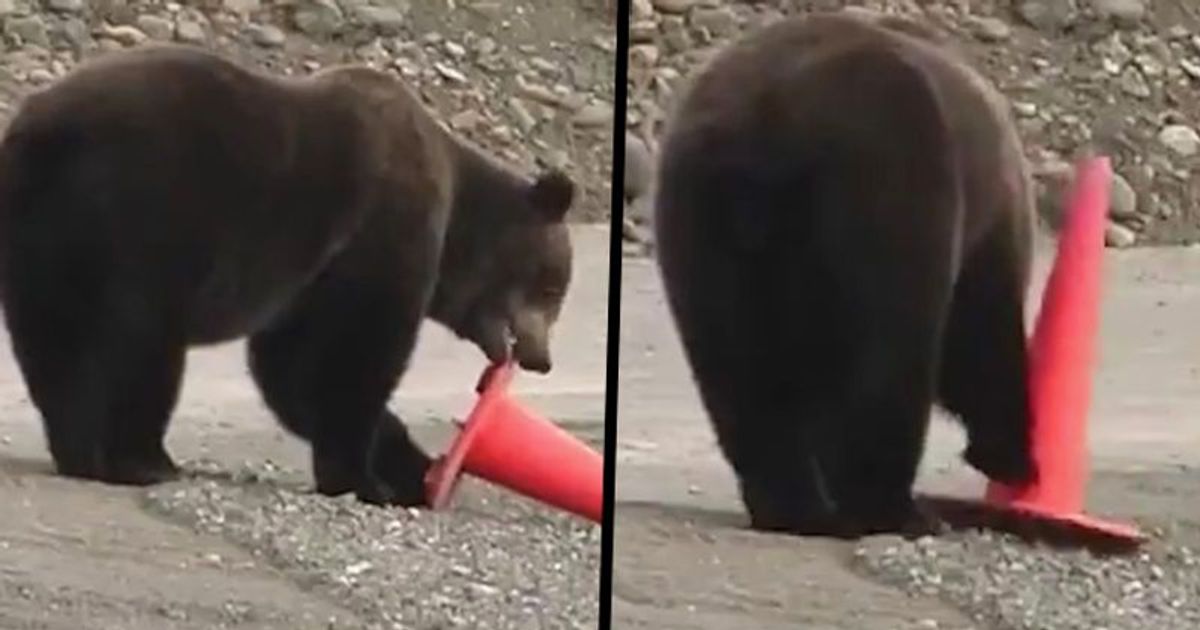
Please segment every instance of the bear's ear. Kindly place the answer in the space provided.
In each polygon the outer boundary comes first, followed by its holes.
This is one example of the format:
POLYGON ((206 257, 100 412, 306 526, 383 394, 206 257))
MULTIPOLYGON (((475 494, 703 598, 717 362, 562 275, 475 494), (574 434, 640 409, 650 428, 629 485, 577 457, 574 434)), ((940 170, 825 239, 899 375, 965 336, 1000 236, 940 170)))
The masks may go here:
POLYGON ((530 188, 530 201, 535 211, 540 218, 551 221, 562 220, 574 199, 575 187, 571 179, 565 174, 557 170, 551 170, 540 175, 530 188))

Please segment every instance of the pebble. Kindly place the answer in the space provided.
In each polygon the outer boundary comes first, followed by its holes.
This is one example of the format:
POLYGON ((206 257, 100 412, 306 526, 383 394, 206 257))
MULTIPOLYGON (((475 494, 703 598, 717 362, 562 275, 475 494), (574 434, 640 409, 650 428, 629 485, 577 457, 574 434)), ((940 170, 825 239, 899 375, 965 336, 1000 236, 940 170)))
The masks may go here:
POLYGON ((375 29, 380 33, 386 35, 395 35, 401 33, 408 20, 404 11, 394 8, 365 5, 355 8, 355 15, 363 23, 375 29))
POLYGON ((1116 219, 1131 219, 1137 216, 1137 194, 1126 178, 1119 173, 1114 172, 1112 176, 1110 199, 1110 216, 1116 219))
POLYGON ((654 17, 655 10, 651 0, 631 0, 630 9, 631 21, 642 20, 648 20, 654 17))
POLYGON ((148 14, 139 15, 135 22, 136 26, 151 39, 162 41, 168 41, 173 39, 175 29, 174 25, 170 20, 156 15, 148 14))
POLYGON ((86 0, 46 0, 47 7, 54 11, 69 13, 82 13, 86 7, 86 0))
POLYGON ((689 22, 693 28, 702 29, 710 34, 719 38, 729 37, 738 31, 738 19, 736 14, 731 8, 722 6, 714 8, 702 8, 691 11, 689 22))
POLYGON ((674 14, 680 14, 685 13, 695 4, 696 0, 652 0, 653 8, 663 13, 674 14))
POLYGON ((247 26, 247 30, 253 42, 260 46, 271 48, 282 46, 286 41, 286 34, 276 26, 268 24, 251 24, 247 26))
POLYGON ((1159 132, 1158 137, 1159 142, 1168 148, 1176 155, 1182 157, 1190 157, 1200 151, 1200 135, 1190 126, 1176 124, 1166 126, 1159 132))
POLYGON ((199 19, 191 18, 180 18, 176 24, 176 36, 178 40, 185 43, 198 44, 204 43, 207 39, 207 31, 205 26, 199 19))
POLYGON ((476 110, 472 109, 459 112, 451 117, 449 121, 450 126, 459 131, 470 131, 476 129, 483 121, 482 115, 476 110))
POLYGON ((1101 17, 1111 19, 1122 25, 1134 26, 1144 18, 1147 8, 1145 0, 1092 0, 1092 5, 1097 14, 1101 17))
POLYGON ((642 140, 633 134, 625 132, 624 195, 628 200, 637 199, 649 191, 653 178, 654 166, 650 151, 642 140))
POLYGON ((117 42, 123 46, 130 47, 140 45, 148 39, 147 35, 139 29, 130 25, 117 25, 99 30, 102 36, 117 42))
POLYGON ((434 67, 438 74, 444 78, 454 83, 461 84, 467 83, 467 78, 463 73, 451 66, 445 63, 437 62, 434 67))
POLYGON ((304 0, 293 15, 294 25, 300 31, 311 36, 324 37, 331 35, 340 30, 344 23, 344 16, 337 3, 332 0, 304 0))
POLYGON ((613 119, 613 114, 612 107, 606 104, 598 103, 594 103, 585 106, 575 113, 572 118, 572 122, 575 126, 586 128, 602 127, 610 124, 613 119))
POLYGON ((1110 247, 1119 248, 1125 248, 1133 246, 1137 239, 1137 235, 1135 231, 1117 222, 1110 221, 1106 226, 1105 235, 1105 244, 1110 247))
POLYGON ((47 26, 44 20, 38 15, 31 15, 12 18, 7 21, 7 30, 25 43, 45 47, 49 46, 49 35, 47 26))
POLYGON ((246 15, 258 10, 260 7, 260 0, 223 0, 222 4, 225 9, 232 12, 246 15))
POLYGON ((534 128, 537 124, 537 120, 519 98, 514 97, 509 99, 509 108, 513 116, 518 127, 524 132, 528 132, 534 128))
POLYGON ((1017 7, 1017 13, 1026 23, 1041 31, 1048 33, 1057 33, 1073 23, 1078 18, 1078 11, 1073 0, 1018 0, 1017 7))
POLYGON ((1000 19, 992 17, 972 17, 969 22, 971 30, 975 37, 985 42, 994 43, 1006 41, 1011 37, 1011 30, 1007 23, 1000 19))

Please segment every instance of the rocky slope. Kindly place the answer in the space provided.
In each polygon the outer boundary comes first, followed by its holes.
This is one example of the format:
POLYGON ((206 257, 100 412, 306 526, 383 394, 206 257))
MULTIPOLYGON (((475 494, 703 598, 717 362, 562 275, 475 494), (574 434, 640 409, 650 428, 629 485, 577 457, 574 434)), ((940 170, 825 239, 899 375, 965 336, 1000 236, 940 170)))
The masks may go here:
MULTIPOLYGON (((1058 219, 1059 196, 1073 157, 1093 146, 1113 157, 1116 172, 1107 240, 1111 246, 1190 244, 1200 240, 1200 191, 1191 174, 1200 164, 1200 27, 1200 5, 1187 0, 781 0, 763 2, 712 0, 634 0, 632 4, 628 124, 635 138, 653 147, 672 97, 691 71, 725 41, 780 16, 853 6, 913 16, 946 31, 958 47, 1010 98, 1039 182, 1043 215, 1052 226, 1058 219)), ((627 192, 634 224, 626 227, 631 239, 644 239, 647 201, 643 186, 627 192)))
POLYGON ((154 41, 175 41, 207 46, 248 62, 283 73, 304 73, 329 64, 361 61, 394 71, 408 79, 449 126, 527 169, 539 163, 566 166, 583 187, 574 218, 599 221, 607 217, 610 203, 612 102, 615 46, 614 17, 605 0, 516 0, 191 0, 183 3, 147 0, 0 0, 0 117, 6 118, 24 93, 60 77, 81 61, 107 51, 154 41))

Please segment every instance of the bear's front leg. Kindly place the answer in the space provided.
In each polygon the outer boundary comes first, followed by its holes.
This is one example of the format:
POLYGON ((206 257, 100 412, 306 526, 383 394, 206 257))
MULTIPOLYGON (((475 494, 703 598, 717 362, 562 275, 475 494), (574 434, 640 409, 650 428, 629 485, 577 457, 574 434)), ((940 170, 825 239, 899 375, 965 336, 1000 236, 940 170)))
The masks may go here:
POLYGON ((432 460, 410 437, 401 419, 389 410, 384 410, 375 423, 365 423, 360 427, 349 427, 343 418, 325 437, 318 437, 313 443, 313 468, 317 492, 332 496, 354 492, 360 501, 381 505, 399 505, 407 507, 423 507, 427 505, 424 480, 432 460))

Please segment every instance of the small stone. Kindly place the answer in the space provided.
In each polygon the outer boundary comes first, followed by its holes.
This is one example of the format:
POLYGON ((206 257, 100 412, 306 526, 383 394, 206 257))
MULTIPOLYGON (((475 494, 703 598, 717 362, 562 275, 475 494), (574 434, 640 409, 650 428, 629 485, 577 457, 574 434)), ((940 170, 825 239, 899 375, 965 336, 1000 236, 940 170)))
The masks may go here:
POLYGON ((509 106, 518 127, 524 132, 528 132, 536 126, 537 122, 536 118, 532 115, 519 98, 514 97, 509 100, 509 106))
POLYGON ((1148 98, 1152 93, 1149 86, 1141 72, 1136 68, 1130 66, 1125 69, 1118 80, 1118 82, 1123 92, 1136 98, 1148 98))
POLYGON ((148 14, 139 15, 135 22, 136 26, 151 39, 162 41, 168 41, 174 38, 174 26, 170 20, 156 15, 148 14))
POLYGON ((223 6, 226 10, 243 15, 247 15, 260 9, 260 0, 223 0, 223 6))
POLYGON ((307 0, 293 15, 293 24, 299 31, 312 36, 328 36, 337 32, 344 25, 344 16, 340 8, 334 0, 307 0))
POLYGON ((518 75, 517 84, 521 94, 530 99, 537 102, 554 107, 561 107, 563 104, 563 99, 548 88, 541 85, 526 82, 518 75))
POLYGON ((1137 239, 1137 235, 1133 230, 1118 223, 1110 221, 1106 227, 1105 236, 1105 242, 1107 246, 1115 248, 1126 248, 1134 245, 1137 239))
POLYGON ((982 41, 992 43, 1002 42, 1008 40, 1011 36, 1011 30, 1007 23, 1000 19, 992 17, 975 17, 970 20, 971 31, 976 38, 982 41))
POLYGON ((736 33, 738 29, 738 18, 732 9, 727 7, 705 8, 692 11, 690 21, 693 28, 701 29, 716 37, 728 37, 736 33))
POLYGON ((642 20, 631 24, 629 37, 631 44, 647 43, 652 42, 656 39, 659 31, 657 24, 651 20, 642 20))
POLYGON ((450 126, 459 131, 470 131, 476 129, 483 121, 482 115, 475 110, 466 110, 453 115, 449 120, 450 126))
POLYGON ((685 13, 697 2, 694 0, 652 0, 653 8, 663 13, 672 14, 680 14, 685 13))
POLYGON ((465 58, 466 54, 466 49, 460 44, 451 41, 447 41, 444 46, 448 55, 457 59, 465 58))
POLYGON ((1200 151, 1200 135, 1189 126, 1176 124, 1164 127, 1158 135, 1158 141, 1179 157, 1190 157, 1200 151))
POLYGON ((268 24, 252 24, 246 27, 252 41, 259 46, 271 48, 282 46, 286 41, 286 36, 284 32, 276 26, 268 24))
POLYGON ((541 57, 533 57, 528 60, 530 67, 542 74, 554 76, 560 73, 560 67, 553 62, 550 61, 541 57))
POLYGON ((666 48, 673 52, 682 52, 691 50, 694 47, 693 36, 681 17, 675 16, 668 16, 662 20, 662 41, 666 48))
POLYGON ((207 31, 205 26, 199 19, 189 18, 180 18, 176 24, 176 37, 179 41, 187 43, 196 44, 204 43, 207 39, 207 31))
POLYGON ((1078 18, 1078 10, 1074 0, 1021 0, 1017 7, 1017 13, 1026 23, 1038 30, 1051 33, 1060 31, 1073 23, 1078 18))
POLYGON ((1180 66, 1184 73, 1193 79, 1200 79, 1200 63, 1195 62, 1185 58, 1179 61, 1180 66))
POLYGON ((1136 192, 1126 179, 1119 173, 1114 172, 1111 179, 1110 200, 1110 216, 1116 219, 1131 219, 1137 217, 1137 196, 1136 192))
POLYGON ((492 37, 483 37, 476 43, 475 48, 476 53, 481 56, 487 56, 492 54, 499 48, 497 43, 492 37))
POLYGON ((593 103, 585 106, 575 113, 572 119, 572 123, 578 127, 591 128, 604 126, 612 121, 613 113, 612 108, 606 104, 600 103, 593 103))
POLYGON ((636 68, 654 68, 659 59, 659 49, 652 44, 640 44, 629 47, 629 64, 636 68))
POLYGON ((462 84, 467 83, 467 78, 463 73, 449 65, 444 63, 439 62, 434 64, 435 71, 444 78, 452 82, 462 84))
POLYGON ((1144 18, 1147 8, 1144 0, 1092 0, 1092 5, 1096 12, 1101 18, 1110 19, 1123 26, 1134 26, 1144 18))
POLYGON ((652 19, 655 12, 653 4, 650 0, 632 0, 630 7, 631 21, 647 19, 652 19))
POLYGON ((346 567, 345 572, 347 575, 356 576, 361 574, 371 569, 373 565, 370 562, 362 561, 346 567))
POLYGON ((1012 106, 1014 111, 1019 117, 1029 118, 1037 115, 1038 111, 1038 107, 1035 103, 1019 101, 1013 101, 1012 106))
POLYGON ((86 7, 86 2, 83 0, 46 0, 47 7, 54 11, 66 13, 81 13, 86 7))
POLYGON ((405 8, 379 7, 365 5, 355 8, 355 14, 359 21, 385 35, 395 35, 400 34, 407 23, 405 8))
POLYGON ((644 142, 636 136, 627 132, 625 136, 624 195, 626 199, 637 199, 649 191, 653 177, 654 166, 650 151, 644 142))
POLYGON ((79 18, 71 16, 61 21, 58 28, 58 33, 61 37, 68 47, 78 50, 87 47, 92 41, 92 36, 88 24, 79 18))
POLYGON ((46 23, 38 14, 13 18, 7 21, 6 31, 20 39, 24 43, 45 47, 49 47, 49 35, 46 23))
POLYGON ((43 85, 52 82, 55 78, 54 74, 46 68, 35 68, 29 72, 26 79, 30 84, 37 85, 43 85))

